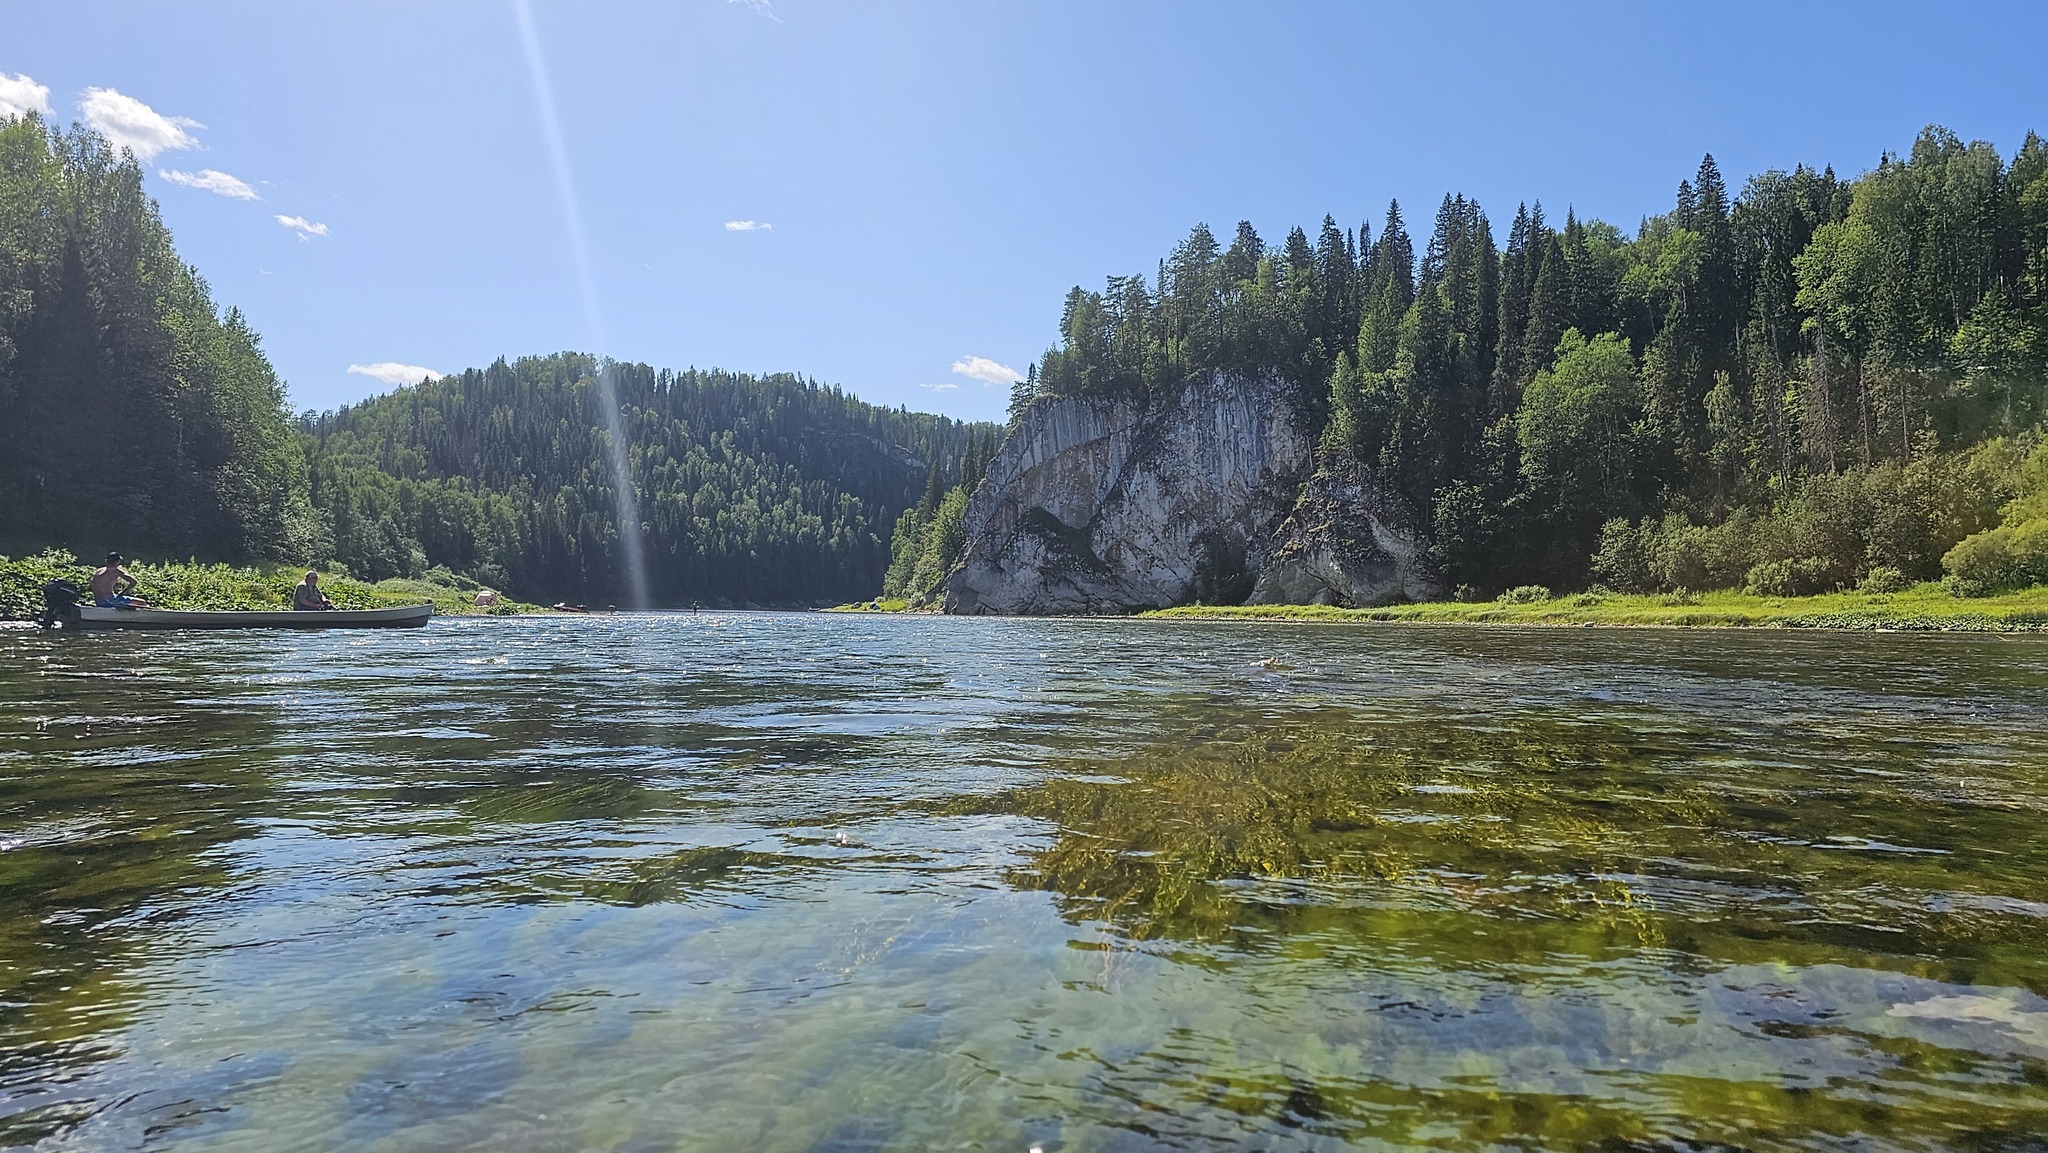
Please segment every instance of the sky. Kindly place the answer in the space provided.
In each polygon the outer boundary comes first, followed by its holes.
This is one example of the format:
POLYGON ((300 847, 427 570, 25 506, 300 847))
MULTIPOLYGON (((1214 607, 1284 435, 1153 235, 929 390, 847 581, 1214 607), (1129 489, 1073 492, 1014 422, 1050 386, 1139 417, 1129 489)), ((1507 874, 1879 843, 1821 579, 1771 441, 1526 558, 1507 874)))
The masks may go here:
POLYGON ((798 372, 875 402, 980 419, 1002 414, 1010 380, 1054 342, 1063 294, 1115 274, 1147 273, 1197 221, 1225 234, 1246 218, 1272 243, 1294 225, 1378 223, 1393 197, 1420 234, 1447 191, 1478 198, 1502 240, 1519 201, 1633 226, 1672 205, 1677 184, 1711 151, 1735 189, 1751 174, 1804 162, 1854 175, 1934 122, 2011 154, 2029 130, 2048 131, 2048 87, 2038 65, 2048 6, 2033 2, 1408 3, 1160 0, 636 0, 162 4, 10 4, 0 45, 0 112, 37 106, 59 123, 91 122, 133 149, 184 257, 258 330, 296 409, 329 409, 434 373, 573 348, 664 367, 798 372))

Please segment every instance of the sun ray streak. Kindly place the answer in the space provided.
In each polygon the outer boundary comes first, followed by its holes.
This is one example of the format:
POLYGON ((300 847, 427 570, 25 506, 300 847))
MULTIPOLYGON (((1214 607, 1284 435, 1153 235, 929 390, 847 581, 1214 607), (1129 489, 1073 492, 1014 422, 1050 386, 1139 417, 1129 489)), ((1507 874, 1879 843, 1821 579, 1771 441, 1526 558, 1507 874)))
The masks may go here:
POLYGON ((580 205, 541 45, 528 0, 513 0, 544 140, 548 150, 564 220, 564 229, 579 282, 590 337, 596 346, 598 399, 606 435, 608 460, 613 475, 616 511, 630 607, 647 608, 649 602, 640 519, 630 474, 623 417, 617 395, 595 277, 583 226, 580 205))

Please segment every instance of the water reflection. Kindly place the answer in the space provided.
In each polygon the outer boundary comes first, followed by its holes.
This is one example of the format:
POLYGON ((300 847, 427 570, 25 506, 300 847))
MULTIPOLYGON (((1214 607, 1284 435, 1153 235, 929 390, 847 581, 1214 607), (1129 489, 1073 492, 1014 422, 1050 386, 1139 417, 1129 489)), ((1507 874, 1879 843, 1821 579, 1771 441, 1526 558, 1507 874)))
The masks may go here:
POLYGON ((0 665, 0 830, 0 1100, 0 1144, 56 1134, 104 1104, 67 1093, 62 1070, 89 1066, 121 1052, 119 1036, 148 995, 142 956, 208 910, 234 882, 223 847, 249 834, 268 808, 270 786, 263 766, 248 755, 267 738, 266 711, 242 693, 193 692, 194 686, 140 676, 38 638, 0 665))
POLYGON ((2048 660, 2042 647, 1983 640, 1184 626, 705 614, 540 621, 445 621, 406 637, 0 637, 0 1140, 57 1149, 1016 1148, 2020 1149, 2048 1124, 2048 660))

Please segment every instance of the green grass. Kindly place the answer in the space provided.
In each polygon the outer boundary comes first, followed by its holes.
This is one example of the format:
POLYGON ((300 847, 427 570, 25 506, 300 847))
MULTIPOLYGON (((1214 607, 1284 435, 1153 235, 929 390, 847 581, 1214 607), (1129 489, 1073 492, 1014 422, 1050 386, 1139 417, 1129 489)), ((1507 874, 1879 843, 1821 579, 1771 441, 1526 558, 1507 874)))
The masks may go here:
POLYGON ((895 613, 907 612, 911 610, 910 601, 902 598, 878 598, 870 601, 857 602, 835 606, 824 611, 835 612, 872 612, 895 613))
MULTIPOLYGON (((230 610, 275 609, 290 606, 291 591, 307 570, 296 566, 236 566, 190 562, 131 563, 124 567, 139 581, 135 593, 157 608, 230 610)), ((441 615, 508 614, 537 611, 537 606, 505 601, 493 610, 474 608, 474 591, 441 581, 399 578, 370 583, 323 571, 321 589, 338 609, 362 609, 431 603, 441 615)), ((31 619, 43 610, 43 586, 52 579, 68 579, 84 589, 94 566, 55 550, 19 559, 0 557, 0 619, 31 619)))
POLYGON ((1764 597, 1735 592, 1635 595, 1581 593, 1528 603, 1476 602, 1434 602, 1359 609, 1312 605, 1185 606, 1152 611, 1144 616, 1177 619, 1254 619, 1383 621, 1579 626, 1759 627, 1992 632, 2048 631, 2048 586, 1977 598, 1957 598, 1936 582, 1889 594, 1843 592, 1804 597, 1764 597))

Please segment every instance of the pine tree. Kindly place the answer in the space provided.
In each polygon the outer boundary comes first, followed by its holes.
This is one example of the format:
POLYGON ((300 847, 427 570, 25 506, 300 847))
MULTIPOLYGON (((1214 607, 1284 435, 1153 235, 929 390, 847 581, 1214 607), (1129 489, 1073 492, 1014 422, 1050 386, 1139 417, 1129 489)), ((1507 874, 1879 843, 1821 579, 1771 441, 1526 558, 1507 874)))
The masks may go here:
POLYGON ((1572 326, 1572 312, 1568 281, 1570 273, 1561 242, 1553 235, 1544 239, 1536 280, 1532 288, 1529 309, 1530 314, 1519 359, 1524 371, 1517 385, 1525 385, 1534 375, 1550 366, 1557 346, 1565 331, 1572 326))

